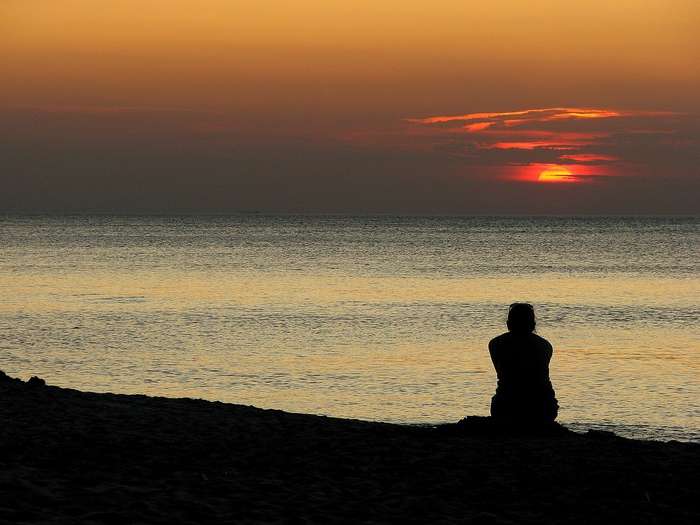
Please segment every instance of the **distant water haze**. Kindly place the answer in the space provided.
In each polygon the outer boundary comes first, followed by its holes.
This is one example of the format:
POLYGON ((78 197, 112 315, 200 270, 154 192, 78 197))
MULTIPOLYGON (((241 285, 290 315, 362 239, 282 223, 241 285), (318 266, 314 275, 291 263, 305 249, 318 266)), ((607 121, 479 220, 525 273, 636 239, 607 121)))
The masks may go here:
POLYGON ((12 215, 0 219, 0 370, 24 378, 37 374, 52 384, 85 390, 195 397, 301 412, 406 423, 434 423, 487 414, 496 382, 486 345, 490 338, 504 331, 507 305, 515 301, 532 301, 538 316, 538 332, 553 343, 552 378, 561 407, 559 419, 575 428, 602 427, 635 437, 694 440, 700 438, 699 376, 700 218, 573 218, 262 216, 258 215, 141 217, 12 215))

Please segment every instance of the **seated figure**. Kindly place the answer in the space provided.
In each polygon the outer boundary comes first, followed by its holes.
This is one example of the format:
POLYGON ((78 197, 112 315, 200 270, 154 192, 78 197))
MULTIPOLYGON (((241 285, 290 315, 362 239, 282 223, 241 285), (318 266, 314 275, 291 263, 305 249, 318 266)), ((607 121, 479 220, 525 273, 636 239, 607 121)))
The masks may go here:
POLYGON ((489 341, 489 352, 497 374, 498 384, 491 405, 491 415, 494 419, 504 422, 531 425, 545 424, 555 420, 558 412, 558 405, 549 376, 549 363, 553 352, 551 344, 545 339, 534 333, 536 321, 533 306, 526 303, 515 303, 510 306, 507 323, 509 331, 489 341))

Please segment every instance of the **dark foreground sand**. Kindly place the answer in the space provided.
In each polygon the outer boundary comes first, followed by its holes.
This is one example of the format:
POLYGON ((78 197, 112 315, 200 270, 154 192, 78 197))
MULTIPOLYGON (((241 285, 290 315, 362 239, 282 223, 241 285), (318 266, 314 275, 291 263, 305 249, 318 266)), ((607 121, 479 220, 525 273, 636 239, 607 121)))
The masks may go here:
POLYGON ((592 523, 597 525, 624 523, 700 523, 700 444, 633 441, 605 433, 574 434, 556 426, 549 435, 505 435, 485 418, 469 418, 455 425, 420 428, 294 414, 205 401, 87 393, 11 379, 0 372, 0 523, 477 523, 481 524, 592 523))

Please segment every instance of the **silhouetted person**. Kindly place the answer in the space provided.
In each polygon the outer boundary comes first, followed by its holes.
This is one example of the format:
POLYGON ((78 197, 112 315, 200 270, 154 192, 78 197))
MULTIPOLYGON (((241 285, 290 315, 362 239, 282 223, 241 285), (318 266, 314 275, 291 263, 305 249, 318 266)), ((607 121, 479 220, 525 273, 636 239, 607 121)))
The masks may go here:
POLYGON ((489 341, 489 352, 497 374, 498 382, 497 388, 491 404, 491 414, 494 419, 507 422, 532 425, 552 422, 557 418, 558 405, 549 376, 549 364, 553 350, 551 344, 545 339, 534 333, 536 322, 533 306, 526 303, 515 303, 510 306, 507 323, 509 331, 489 341))

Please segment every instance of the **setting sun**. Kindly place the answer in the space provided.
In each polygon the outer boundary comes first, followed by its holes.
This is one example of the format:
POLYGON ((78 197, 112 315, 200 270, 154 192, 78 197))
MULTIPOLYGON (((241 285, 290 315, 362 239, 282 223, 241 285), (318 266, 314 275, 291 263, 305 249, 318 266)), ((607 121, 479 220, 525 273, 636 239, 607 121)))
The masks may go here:
POLYGON ((578 182, 578 180, 568 168, 561 166, 553 166, 541 171, 538 177, 538 182, 578 182))

